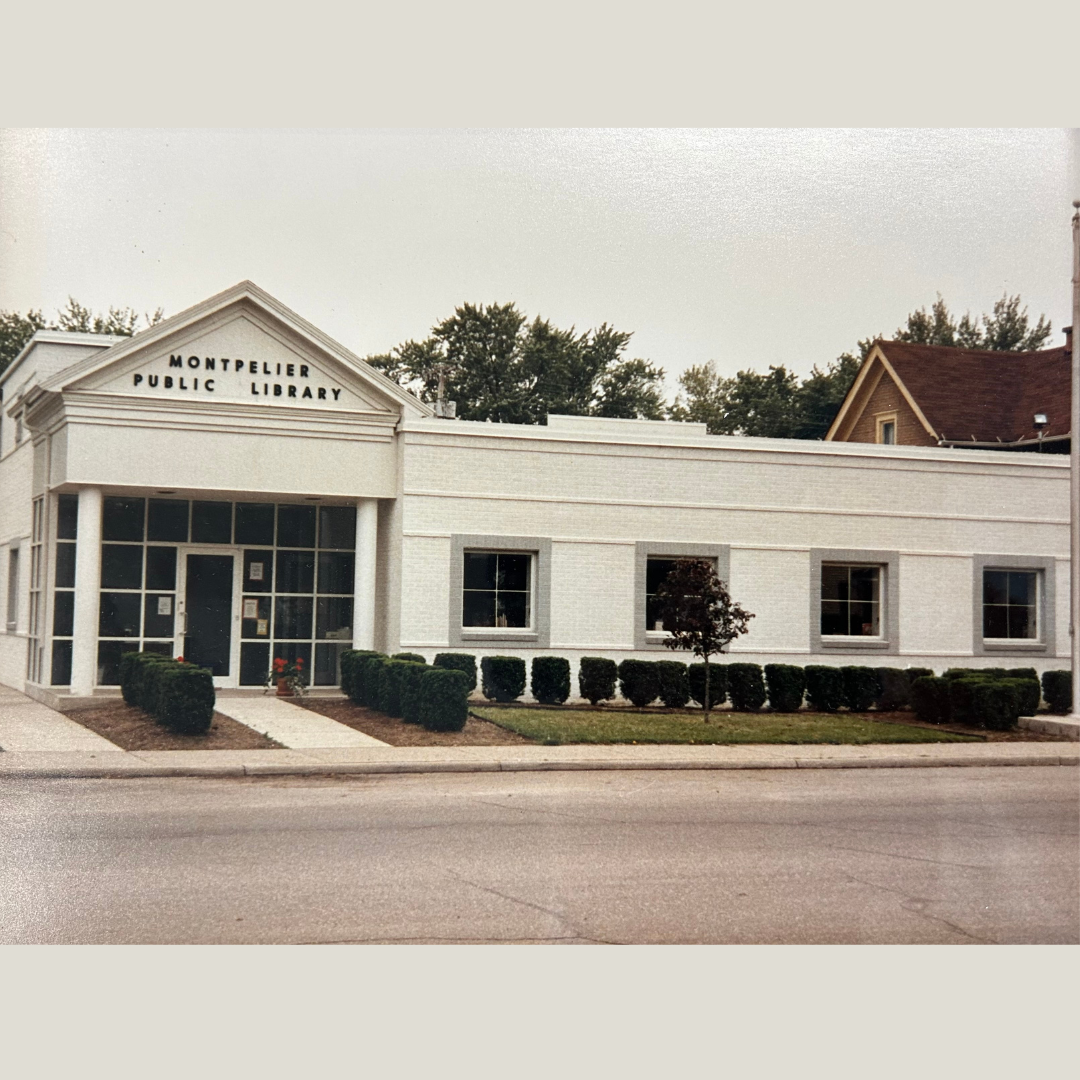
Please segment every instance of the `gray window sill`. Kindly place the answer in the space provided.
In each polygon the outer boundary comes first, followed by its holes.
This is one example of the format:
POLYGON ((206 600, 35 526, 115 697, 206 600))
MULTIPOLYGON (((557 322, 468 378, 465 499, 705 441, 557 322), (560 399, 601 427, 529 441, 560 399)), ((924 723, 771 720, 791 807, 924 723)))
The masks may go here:
POLYGON ((873 651, 877 650, 882 651, 886 650, 891 646, 888 641, 881 639, 867 639, 855 636, 847 638, 830 638, 821 640, 820 645, 822 651, 847 651, 860 650, 873 651))
POLYGON ((463 628, 460 633, 461 641, 499 641, 508 642, 512 641, 529 642, 536 642, 539 638, 538 632, 534 630, 522 630, 518 631, 506 629, 468 630, 463 628))
POLYGON ((983 640, 983 650, 987 653, 1044 653, 1049 648, 1045 642, 1005 641, 997 640, 993 641, 983 640))

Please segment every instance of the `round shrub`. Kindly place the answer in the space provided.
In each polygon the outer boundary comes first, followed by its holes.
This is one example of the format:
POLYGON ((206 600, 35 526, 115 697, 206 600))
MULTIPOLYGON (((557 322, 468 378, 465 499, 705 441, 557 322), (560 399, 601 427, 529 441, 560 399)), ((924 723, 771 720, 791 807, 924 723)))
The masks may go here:
POLYGON ((358 703, 369 708, 379 708, 382 676, 382 668, 390 659, 380 652, 360 658, 354 669, 354 677, 358 690, 358 703))
POLYGON ((582 657, 580 661, 578 680, 580 696, 588 700, 594 706, 600 701, 609 700, 615 696, 618 670, 615 660, 598 657, 582 657))
POLYGON ((940 724, 948 722, 951 716, 950 705, 950 681, 942 677, 922 676, 911 682, 910 693, 911 705, 919 720, 928 723, 940 724))
POLYGON ((887 667, 877 668, 877 674, 880 690, 874 703, 877 709, 884 711, 894 711, 908 706, 910 702, 910 676, 907 670, 887 667))
POLYGON ((932 669, 919 667, 910 667, 905 669, 908 679, 908 686, 910 692, 910 687, 917 678, 926 677, 934 677, 934 673, 932 669))
POLYGON ((157 707, 154 715, 157 720, 176 733, 193 735, 204 734, 210 729, 215 701, 215 694, 211 671, 191 664, 176 662, 154 664, 152 677, 157 684, 157 707))
POLYGON ((852 712, 865 712, 873 705, 880 693, 880 682, 876 669, 864 666, 849 665, 841 668, 844 691, 844 703, 852 712))
POLYGON ((341 689, 355 704, 363 704, 362 695, 362 679, 361 662, 370 657, 383 655, 373 650, 344 650, 341 655, 340 663, 341 669, 341 689))
POLYGON ((757 711, 764 703, 767 697, 761 665, 747 663, 733 663, 727 665, 728 693, 734 709, 740 711, 757 711))
POLYGON ((496 656, 486 656, 481 659, 482 692, 489 701, 508 702, 518 699, 524 691, 526 682, 526 667, 524 659, 518 657, 496 656))
POLYGON ((659 696, 665 705, 671 708, 681 708, 686 706, 690 699, 690 690, 687 664, 677 661, 666 660, 656 662, 659 687, 659 696))
POLYGON ((972 710, 977 722, 988 729, 1004 731, 1016 727, 1019 717, 1023 711, 1022 705, 1027 686, 1032 680, 1004 679, 983 679, 972 682, 972 710))
POLYGON ((400 715, 404 721, 410 723, 420 723, 420 692, 422 677, 425 671, 430 670, 426 664, 408 661, 403 661, 404 666, 398 672, 400 715))
POLYGON ((433 666, 422 671, 420 683, 418 719, 423 728, 433 731, 459 731, 464 728, 468 715, 468 696, 470 691, 468 675, 460 670, 433 666))
POLYGON ((807 665, 804 669, 806 681, 806 695, 809 706, 814 710, 824 712, 836 712, 844 702, 844 688, 843 675, 840 668, 826 665, 807 665))
POLYGON ((391 659, 402 661, 408 661, 417 663, 426 664, 426 660, 422 655, 410 652, 401 652, 396 654, 392 654, 391 659))
POLYGON ((801 706, 805 689, 805 674, 802 667, 784 664, 769 664, 764 667, 767 693, 770 707, 775 712, 788 713, 797 711, 801 706))
POLYGON ((1042 695, 1045 699, 1051 712, 1058 714, 1068 714, 1072 707, 1072 675, 1070 670, 1051 670, 1044 673, 1042 677, 1042 695))
MULTIPOLYGON (((727 665, 709 663, 709 708, 711 709, 723 704, 727 697, 727 665)), ((700 706, 705 707, 705 670, 706 666, 703 661, 690 664, 688 673, 691 698, 700 706)))
POLYGON ((647 706, 659 696, 659 678, 655 662, 628 659, 621 662, 618 667, 620 690, 623 697, 629 700, 637 707, 647 706))
POLYGON ((534 657, 531 664, 531 680, 530 689, 535 699, 544 704, 560 704, 566 701, 570 693, 570 665, 568 659, 552 656, 534 657))
POLYGON ((463 671, 470 679, 469 692, 475 690, 477 685, 477 671, 476 658, 474 654, 445 652, 436 655, 433 662, 434 666, 463 671))

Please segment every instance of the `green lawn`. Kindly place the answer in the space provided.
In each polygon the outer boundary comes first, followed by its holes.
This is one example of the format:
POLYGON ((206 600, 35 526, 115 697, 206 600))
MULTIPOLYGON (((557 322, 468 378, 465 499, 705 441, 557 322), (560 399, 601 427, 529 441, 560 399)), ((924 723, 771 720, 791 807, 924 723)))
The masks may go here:
POLYGON ((580 743, 749 744, 753 743, 822 744, 920 743, 981 741, 975 737, 907 725, 879 722, 860 715, 799 713, 793 714, 714 712, 707 726, 700 715, 689 713, 647 713, 621 709, 601 710, 470 707, 471 713, 506 729, 551 744, 580 743))

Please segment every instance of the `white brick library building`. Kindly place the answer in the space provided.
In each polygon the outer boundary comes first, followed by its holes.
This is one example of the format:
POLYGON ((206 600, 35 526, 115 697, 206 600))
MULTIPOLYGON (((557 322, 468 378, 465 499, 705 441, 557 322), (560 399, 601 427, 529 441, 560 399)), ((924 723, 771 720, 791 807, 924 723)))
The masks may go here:
POLYGON ((7 616, 0 639, 0 681, 45 700, 116 691, 120 656, 127 650, 155 650, 208 666, 218 687, 261 687, 273 657, 303 658, 316 687, 337 685, 343 648, 535 655, 634 657, 666 656, 651 597, 675 558, 711 558, 739 604, 756 615, 730 657, 757 662, 1059 668, 1068 666, 1069 530, 1068 457, 943 448, 709 436, 703 425, 551 416, 543 427, 446 420, 251 283, 244 282, 131 338, 40 331, 0 378, 0 606, 7 616))

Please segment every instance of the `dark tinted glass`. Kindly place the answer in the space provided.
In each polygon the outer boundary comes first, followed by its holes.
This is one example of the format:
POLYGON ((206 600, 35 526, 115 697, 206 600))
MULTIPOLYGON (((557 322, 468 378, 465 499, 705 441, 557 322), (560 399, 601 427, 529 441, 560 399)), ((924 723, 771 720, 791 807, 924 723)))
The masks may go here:
POLYGON ((142 595, 136 593, 116 593, 102 592, 100 599, 99 632, 100 637, 139 637, 142 595))
POLYGON ((1015 605, 1035 605, 1035 574, 1028 572, 1010 572, 1008 576, 1009 603, 1015 605))
POLYGON ((108 589, 138 589, 142 587, 143 546, 106 544, 102 546, 101 567, 101 587, 108 589))
POLYGON ((351 641, 352 630, 353 601, 351 597, 319 597, 317 601, 316 614, 316 637, 322 639, 333 638, 351 641))
POLYGON ((172 641, 162 642, 151 642, 147 641, 142 644, 142 651, 172 657, 174 647, 172 641))
POLYGON ((1009 638, 1032 638, 1036 637, 1035 618, 1035 608, 1031 606, 1014 606, 1009 608, 1009 638))
POLYGON ((100 642, 98 648, 98 660, 97 681, 98 685, 119 685, 120 679, 119 673, 120 657, 127 652, 138 651, 138 644, 133 642, 110 641, 112 642, 100 642))
POLYGON ((274 546, 274 504, 236 503, 235 543, 242 544, 274 546))
POLYGON ((149 637, 157 637, 161 638, 173 636, 175 600, 173 594, 154 594, 148 593, 145 597, 143 635, 149 637))
POLYGON ((232 504, 227 502, 201 502, 197 501, 192 503, 191 538, 193 543, 228 544, 232 543, 232 504))
POLYGON ((496 625, 500 627, 525 627, 529 625, 528 614, 528 594, 520 592, 499 593, 496 625))
POLYGON ((140 498, 131 498, 105 497, 103 507, 102 538, 107 541, 142 541, 145 510, 145 500, 140 498))
POLYGON ((340 656, 343 651, 351 646, 347 643, 320 643, 315 646, 315 672, 313 681, 315 685, 337 685, 340 681, 340 656))
POLYGON ((821 594, 822 600, 846 600, 848 596, 848 568, 840 566, 827 566, 823 565, 821 569, 821 594))
POLYGON ((61 588, 73 588, 75 584, 75 561, 76 545, 71 543, 58 543, 56 551, 56 567, 55 586, 61 588))
POLYGON ((146 589, 166 590, 175 590, 176 574, 177 549, 172 547, 148 547, 146 553, 146 589))
POLYGON ((74 495, 62 494, 58 498, 57 538, 75 540, 77 535, 78 497, 74 495))
POLYGON ((847 614, 847 605, 837 601, 823 601, 821 607, 821 634, 826 635, 843 635, 848 633, 847 614))
POLYGON ((495 626, 495 591, 465 591, 463 595, 463 626, 495 626))
POLYGON ((850 579, 851 599, 859 601, 876 601, 878 589, 878 570, 875 566, 870 568, 852 568, 850 572, 850 579))
POLYGON ((500 554, 498 558, 498 588, 510 590, 523 591, 528 589, 528 573, 531 556, 523 554, 500 554))
POLYGON ((171 500, 149 499, 147 534, 149 541, 184 542, 188 540, 189 503, 185 500, 171 500))
POLYGON ((464 554, 464 586, 465 590, 474 589, 494 589, 496 585, 498 556, 496 554, 468 552, 464 554))
POLYGON ((57 592, 54 596, 54 611, 53 634, 60 637, 72 636, 73 628, 74 592, 57 592))
POLYGON ((269 596, 260 596, 256 597, 244 597, 241 624, 241 637, 246 638, 260 638, 269 639, 270 635, 269 631, 270 609, 271 600, 269 596), (247 614, 254 606, 254 615, 247 614))
POLYGON ((280 592, 312 593, 314 589, 314 572, 315 560, 313 551, 277 551, 277 562, 276 589, 280 592))
POLYGON ((71 680, 72 652, 73 642, 69 641, 54 641, 52 646, 51 685, 69 685, 71 680))
POLYGON ((675 567, 677 560, 651 558, 647 560, 646 581, 646 594, 654 594, 660 584, 671 570, 675 567))
POLYGON ((355 549, 355 528, 356 514, 355 507, 348 506, 342 507, 319 507, 319 546, 323 548, 355 549))
POLYGON ((246 550, 244 554, 244 563, 242 588, 246 592, 272 592, 273 576, 273 552, 269 550, 246 550))
POLYGON ((315 547, 316 511, 315 506, 293 505, 283 505, 278 507, 277 544, 283 547, 315 547))
POLYGON ((984 603, 993 604, 1006 604, 1008 593, 1008 572, 986 570, 984 574, 984 584, 983 597, 984 603))
POLYGON ((318 592, 322 594, 349 594, 353 593, 355 555, 351 552, 320 552, 318 558, 318 592))
POLYGON ((1006 638, 1008 634, 1008 608, 1003 605, 988 605, 984 608, 983 617, 984 623, 983 632, 985 638, 1006 638))
POLYGON ((262 685, 270 668, 270 644, 266 643, 246 643, 241 645, 240 658, 240 674, 239 681, 242 686, 262 685))
POLYGON ((298 596, 296 597, 277 597, 275 601, 275 611, 274 634, 275 638, 312 638, 312 626, 313 598, 298 596))

